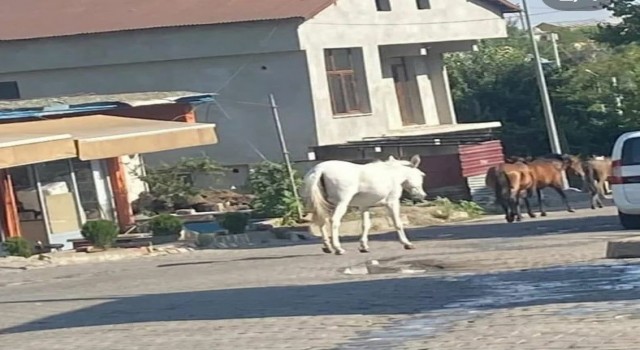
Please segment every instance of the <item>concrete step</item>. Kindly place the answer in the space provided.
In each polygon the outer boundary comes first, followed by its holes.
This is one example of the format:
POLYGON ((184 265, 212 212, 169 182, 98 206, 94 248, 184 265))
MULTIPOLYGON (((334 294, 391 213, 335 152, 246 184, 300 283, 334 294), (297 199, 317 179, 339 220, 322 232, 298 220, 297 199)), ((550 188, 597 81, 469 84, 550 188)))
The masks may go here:
POLYGON ((607 242, 606 254, 606 258, 611 259, 621 259, 640 258, 640 236, 637 237, 614 240, 607 242))

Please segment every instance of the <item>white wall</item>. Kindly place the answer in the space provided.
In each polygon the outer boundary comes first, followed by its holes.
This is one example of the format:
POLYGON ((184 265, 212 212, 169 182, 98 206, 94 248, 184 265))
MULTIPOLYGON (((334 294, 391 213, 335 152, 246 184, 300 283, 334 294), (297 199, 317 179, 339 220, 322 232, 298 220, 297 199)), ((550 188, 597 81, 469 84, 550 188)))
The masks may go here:
POLYGON ((28 98, 83 93, 109 93, 168 90, 188 90, 204 92, 219 92, 219 104, 201 107, 197 111, 197 121, 216 123, 220 142, 215 145, 145 155, 146 162, 153 164, 163 160, 169 162, 177 158, 205 153, 223 164, 247 164, 264 160, 254 149, 259 150, 267 159, 280 159, 280 149, 268 101, 268 94, 273 93, 280 107, 279 112, 293 159, 306 159, 307 146, 315 143, 316 138, 305 54, 297 49, 297 35, 288 22, 277 24, 271 22, 260 24, 179 28, 93 36, 83 36, 42 40, 0 43, 0 55, 3 59, 0 71, 12 69, 11 73, 0 73, 0 81, 17 81, 23 98, 28 98), (115 51, 104 57, 93 52, 115 51), (141 47, 144 43, 154 45, 147 48, 141 47), (121 62, 117 64, 105 64, 109 62, 121 62))
POLYGON ((422 98, 423 111, 427 125, 456 122, 450 97, 446 70, 443 65, 441 52, 455 49, 466 50, 470 49, 469 43, 482 38, 506 37, 506 23, 498 11, 464 0, 431 1, 432 9, 418 11, 415 1, 391 0, 392 12, 377 12, 374 0, 340 0, 312 19, 302 24, 299 30, 300 44, 306 52, 309 63, 319 145, 332 144, 374 136, 382 136, 389 131, 402 127, 394 85, 386 60, 390 57, 420 55, 420 47, 430 47, 430 53, 426 56, 412 57, 409 61, 418 74, 417 80, 422 98), (362 49, 372 110, 370 114, 333 117, 330 96, 324 63, 324 48, 358 47, 362 49))

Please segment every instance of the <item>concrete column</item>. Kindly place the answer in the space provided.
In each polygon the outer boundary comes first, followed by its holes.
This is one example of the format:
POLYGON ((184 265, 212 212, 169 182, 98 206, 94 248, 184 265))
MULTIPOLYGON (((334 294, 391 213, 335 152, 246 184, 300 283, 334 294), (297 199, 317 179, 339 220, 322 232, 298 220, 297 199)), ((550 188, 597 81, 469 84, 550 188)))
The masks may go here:
POLYGON ((449 85, 448 74, 444 62, 442 53, 435 52, 433 53, 430 52, 427 58, 427 65, 429 70, 430 80, 432 85, 433 95, 437 111, 440 124, 457 124, 457 119, 455 113, 449 85))

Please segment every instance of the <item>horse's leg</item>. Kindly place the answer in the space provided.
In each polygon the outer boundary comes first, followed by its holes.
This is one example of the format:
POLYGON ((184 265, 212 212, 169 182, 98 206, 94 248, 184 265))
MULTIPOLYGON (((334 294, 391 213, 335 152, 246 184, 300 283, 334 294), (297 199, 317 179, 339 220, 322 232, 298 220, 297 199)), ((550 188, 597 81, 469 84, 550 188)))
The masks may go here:
POLYGON ((320 228, 321 229, 323 244, 323 249, 322 247, 323 252, 329 254, 333 253, 331 242, 329 229, 330 221, 327 217, 323 223, 320 228))
POLYGON ((533 211, 532 211, 528 197, 525 196, 523 199, 525 203, 527 210, 527 212, 530 218, 536 218, 535 212, 534 214, 533 211))
POLYGON ((595 203, 599 208, 603 208, 602 198, 606 197, 605 196, 605 188, 604 184, 606 184, 606 183, 603 179, 602 184, 603 185, 597 188, 596 187, 596 192, 594 195, 595 203))
POLYGON ((566 207, 568 212, 575 212, 575 211, 570 205, 565 193, 564 192, 561 187, 562 186, 557 185, 553 185, 552 187, 561 197, 566 207))
POLYGON ((522 221, 521 209, 520 196, 520 191, 516 191, 515 193, 512 193, 512 197, 514 198, 515 206, 515 217, 516 221, 522 221))
POLYGON ((544 209, 542 199, 541 193, 541 189, 539 188, 536 189, 536 190, 541 216, 547 216, 547 214, 544 209))
POLYGON ((345 249, 342 249, 339 237, 339 231, 341 220, 345 214, 348 208, 349 201, 345 201, 337 205, 334 210, 331 220, 331 241, 336 255, 341 255, 345 253, 345 249))
POLYGON ((362 235, 360 239, 360 246, 359 250, 361 253, 365 253, 369 252, 368 240, 368 236, 371 225, 370 216, 370 212, 368 208, 361 211, 362 223, 362 235))
POLYGON ((397 231, 400 242, 402 243, 405 249, 415 249, 415 247, 407 238, 404 230, 402 221, 400 215, 400 205, 399 201, 394 201, 391 203, 387 204, 387 210, 393 221, 393 223, 397 231))

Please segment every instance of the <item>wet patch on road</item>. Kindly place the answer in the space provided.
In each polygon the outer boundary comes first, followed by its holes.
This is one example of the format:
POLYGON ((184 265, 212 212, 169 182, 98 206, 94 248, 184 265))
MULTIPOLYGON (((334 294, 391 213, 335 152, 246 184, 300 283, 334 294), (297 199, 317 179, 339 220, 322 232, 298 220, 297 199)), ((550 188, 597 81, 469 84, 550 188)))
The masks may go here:
POLYGON ((444 296, 440 305, 432 305, 417 316, 365 334, 337 349, 389 349, 412 340, 422 339, 434 336, 461 322, 472 322, 476 319, 504 309, 565 303, 578 305, 578 307, 557 308, 557 314, 570 315, 583 315, 606 312, 619 312, 621 317, 640 318, 640 264, 613 263, 598 265, 578 265, 480 275, 450 276, 442 279, 449 281, 466 282, 472 290, 481 291, 477 294, 456 300, 454 290, 451 297, 444 296))

